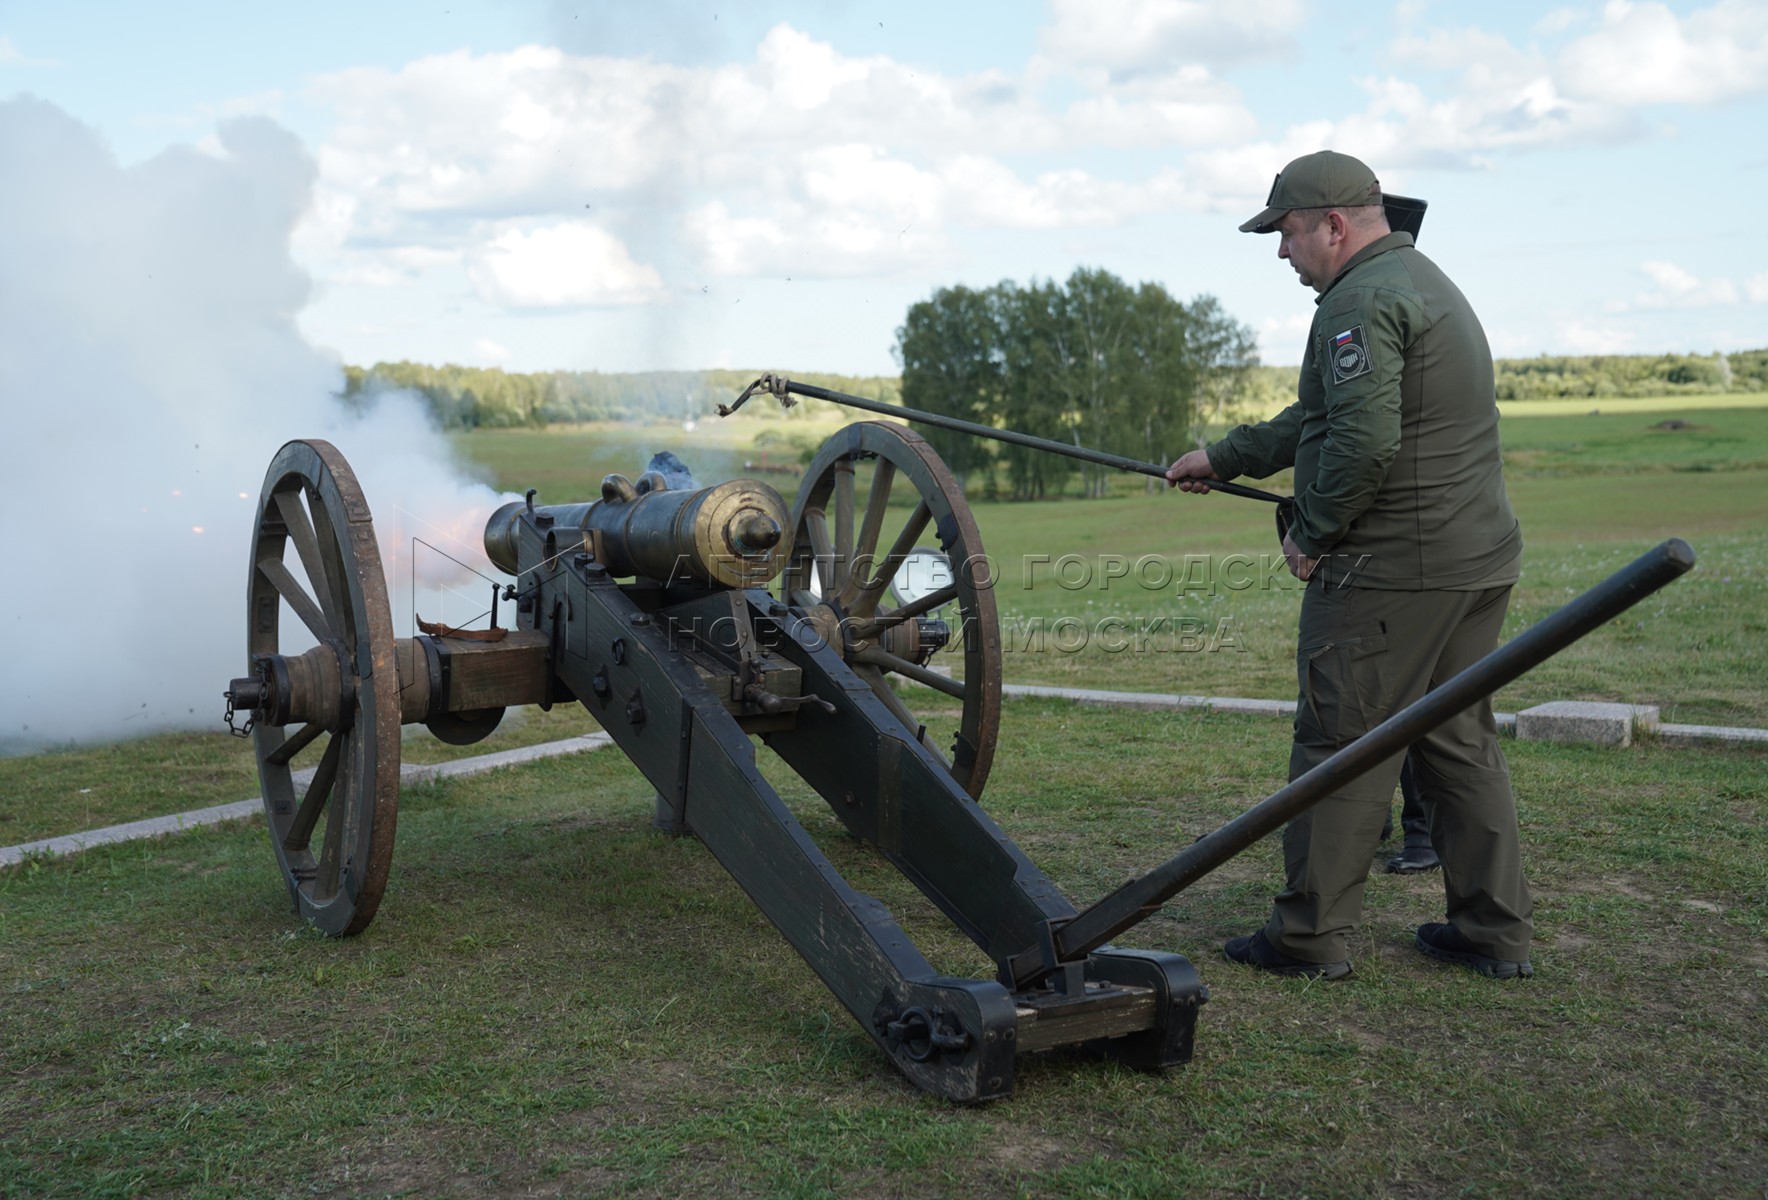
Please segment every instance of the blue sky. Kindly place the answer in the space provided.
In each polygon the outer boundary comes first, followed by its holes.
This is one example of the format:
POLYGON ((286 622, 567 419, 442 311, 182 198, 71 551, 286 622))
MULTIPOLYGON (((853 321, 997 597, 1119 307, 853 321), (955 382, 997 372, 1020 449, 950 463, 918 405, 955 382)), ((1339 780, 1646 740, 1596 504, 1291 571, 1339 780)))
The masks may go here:
POLYGON ((266 116, 294 134, 311 165, 305 210, 285 236, 311 283, 297 320, 310 343, 350 363, 402 358, 531 369, 765 368, 893 373, 893 336, 907 306, 943 285, 1057 277, 1088 265, 1189 296, 1209 292, 1257 332, 1266 362, 1295 363, 1312 305, 1269 239, 1236 233, 1289 157, 1326 146, 1364 157, 1390 190, 1431 201, 1420 243, 1475 301, 1497 354, 1707 351, 1768 346, 1768 243, 1759 234, 1768 175, 1768 5, 1757 2, 1327 6, 1299 0, 1008 3, 426 3, 0 5, 0 101, 30 94, 91 128, 129 171, 182 144, 225 158, 224 122, 266 116))

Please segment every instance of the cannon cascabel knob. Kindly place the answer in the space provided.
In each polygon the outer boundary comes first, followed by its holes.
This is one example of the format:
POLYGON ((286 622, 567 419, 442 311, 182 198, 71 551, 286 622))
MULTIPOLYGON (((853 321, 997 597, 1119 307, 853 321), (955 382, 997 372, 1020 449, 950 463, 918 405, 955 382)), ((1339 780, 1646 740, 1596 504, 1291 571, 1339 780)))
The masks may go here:
POLYGON ((762 511, 747 508, 740 511, 733 519, 727 529, 731 547, 736 553, 745 557, 758 557, 766 554, 779 544, 782 534, 782 526, 774 517, 762 511))

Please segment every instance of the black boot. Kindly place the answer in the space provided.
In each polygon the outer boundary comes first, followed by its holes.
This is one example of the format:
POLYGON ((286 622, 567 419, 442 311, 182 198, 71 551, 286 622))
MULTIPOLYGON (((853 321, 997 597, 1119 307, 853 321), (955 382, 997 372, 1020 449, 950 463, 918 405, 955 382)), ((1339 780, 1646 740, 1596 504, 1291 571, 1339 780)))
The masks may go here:
POLYGON ((1406 874, 1424 872, 1440 867, 1441 861, 1434 848, 1427 843, 1420 845, 1411 843, 1409 839, 1407 844, 1389 860, 1386 866, 1386 872, 1406 874))

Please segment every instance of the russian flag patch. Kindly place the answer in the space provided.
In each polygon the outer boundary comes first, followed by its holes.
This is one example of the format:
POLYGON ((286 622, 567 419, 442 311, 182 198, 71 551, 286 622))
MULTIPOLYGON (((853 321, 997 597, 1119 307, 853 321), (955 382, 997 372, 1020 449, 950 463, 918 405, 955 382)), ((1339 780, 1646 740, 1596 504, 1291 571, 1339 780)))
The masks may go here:
POLYGON ((1343 383, 1370 371, 1373 367, 1365 344, 1363 327, 1359 324, 1334 336, 1331 341, 1330 358, 1334 383, 1343 383))

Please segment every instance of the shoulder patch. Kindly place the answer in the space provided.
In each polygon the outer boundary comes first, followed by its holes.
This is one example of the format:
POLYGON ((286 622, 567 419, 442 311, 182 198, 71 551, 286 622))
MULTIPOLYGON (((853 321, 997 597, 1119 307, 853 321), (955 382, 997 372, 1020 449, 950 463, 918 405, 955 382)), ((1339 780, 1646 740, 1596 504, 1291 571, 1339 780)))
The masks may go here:
POLYGON ((1334 382, 1342 383, 1373 370, 1365 340, 1363 326, 1358 324, 1327 338, 1327 352, 1332 369, 1334 382))

